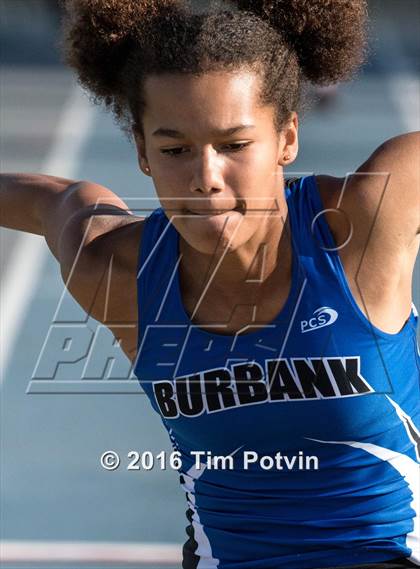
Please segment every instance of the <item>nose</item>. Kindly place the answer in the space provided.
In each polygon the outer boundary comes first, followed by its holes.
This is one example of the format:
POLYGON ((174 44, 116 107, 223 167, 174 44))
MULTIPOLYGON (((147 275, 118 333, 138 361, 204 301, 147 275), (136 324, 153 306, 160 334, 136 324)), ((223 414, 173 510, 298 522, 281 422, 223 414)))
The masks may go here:
POLYGON ((216 150, 211 147, 205 147, 195 158, 192 165, 193 171, 190 188, 191 192, 195 195, 204 195, 218 193, 222 192, 224 188, 224 183, 222 173, 222 165, 216 150))

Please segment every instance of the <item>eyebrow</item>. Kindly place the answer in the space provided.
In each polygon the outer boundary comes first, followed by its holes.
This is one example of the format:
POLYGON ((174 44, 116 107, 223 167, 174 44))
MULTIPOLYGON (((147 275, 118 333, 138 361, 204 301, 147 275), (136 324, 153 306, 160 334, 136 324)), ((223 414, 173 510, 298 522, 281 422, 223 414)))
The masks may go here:
MULTIPOLYGON (((243 124, 226 129, 217 130, 213 130, 211 134, 218 136, 229 136, 234 134, 240 131, 245 129, 256 128, 255 125, 249 124, 243 124)), ((159 128, 153 132, 153 136, 162 136, 172 138, 180 139, 185 137, 182 133, 176 130, 164 128, 159 128)))

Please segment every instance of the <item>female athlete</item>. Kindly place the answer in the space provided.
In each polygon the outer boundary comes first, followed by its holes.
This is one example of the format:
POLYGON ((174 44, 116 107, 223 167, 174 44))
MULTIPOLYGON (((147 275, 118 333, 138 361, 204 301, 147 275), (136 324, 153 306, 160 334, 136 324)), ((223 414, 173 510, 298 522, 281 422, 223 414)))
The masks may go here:
POLYGON ((44 235, 60 266, 65 284, 87 313, 106 325, 128 323, 117 329, 121 346, 182 459, 179 478, 187 498, 188 538, 183 549, 183 568, 258 569, 373 568, 386 569, 419 566, 419 357, 416 346, 416 313, 411 301, 412 274, 419 243, 419 132, 403 134, 384 142, 351 176, 309 175, 285 182, 283 168, 295 161, 298 151, 298 115, 304 84, 326 85, 350 78, 361 64, 366 52, 367 10, 365 0, 240 0, 208 12, 198 11, 180 0, 68 0, 64 46, 66 59, 86 89, 113 111, 123 129, 134 137, 141 172, 152 177, 161 207, 140 219, 112 191, 96 184, 39 175, 3 175, 2 205, 5 226, 44 235), (103 278, 112 265, 112 284, 103 278))

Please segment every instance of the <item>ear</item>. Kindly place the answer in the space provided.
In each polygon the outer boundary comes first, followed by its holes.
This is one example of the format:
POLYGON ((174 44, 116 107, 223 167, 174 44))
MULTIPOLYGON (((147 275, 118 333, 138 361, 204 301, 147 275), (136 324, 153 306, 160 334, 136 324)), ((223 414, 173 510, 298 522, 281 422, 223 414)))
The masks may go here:
POLYGON ((280 134, 278 158, 278 164, 283 167, 287 166, 294 162, 297 156, 299 147, 298 146, 298 126, 299 124, 297 112, 291 111, 290 118, 280 134))
POLYGON ((135 141, 137 152, 138 162, 140 170, 147 176, 151 176, 150 166, 147 159, 146 150, 145 140, 143 134, 139 133, 137 130, 133 129, 133 136, 135 141))

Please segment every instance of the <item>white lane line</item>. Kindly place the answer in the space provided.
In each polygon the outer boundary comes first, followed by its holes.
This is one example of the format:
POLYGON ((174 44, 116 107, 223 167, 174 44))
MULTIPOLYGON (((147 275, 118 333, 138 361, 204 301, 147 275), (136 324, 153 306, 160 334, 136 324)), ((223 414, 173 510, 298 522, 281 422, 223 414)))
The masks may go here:
POLYGON ((137 567, 154 564, 161 565, 177 565, 182 562, 182 545, 167 543, 137 543, 83 542, 75 542, 67 541, 63 542, 53 541, 48 542, 11 540, 11 541, 0 541, 0 561, 4 563, 17 563, 24 562, 35 563, 68 562, 80 563, 123 564, 135 563, 137 567))
POLYGON ((119 543, 67 541, 13 541, 0 541, 0 560, 4 563, 49 563, 53 562, 60 563, 99 563, 103 564, 126 563, 134 563, 139 566, 155 564, 162 565, 174 565, 182 562, 182 546, 175 543, 119 543))
MULTIPOLYGON (((0 335, 1 339, 0 356, 0 385, 3 380, 20 330, 29 304, 34 293, 49 250, 43 237, 28 233, 21 232, 12 252, 6 272, 1 281, 0 300, 0 335)), ((81 153, 91 130, 95 113, 92 105, 79 87, 74 85, 65 104, 54 135, 50 149, 40 168, 40 172, 65 178, 73 179, 76 174, 81 153)))

